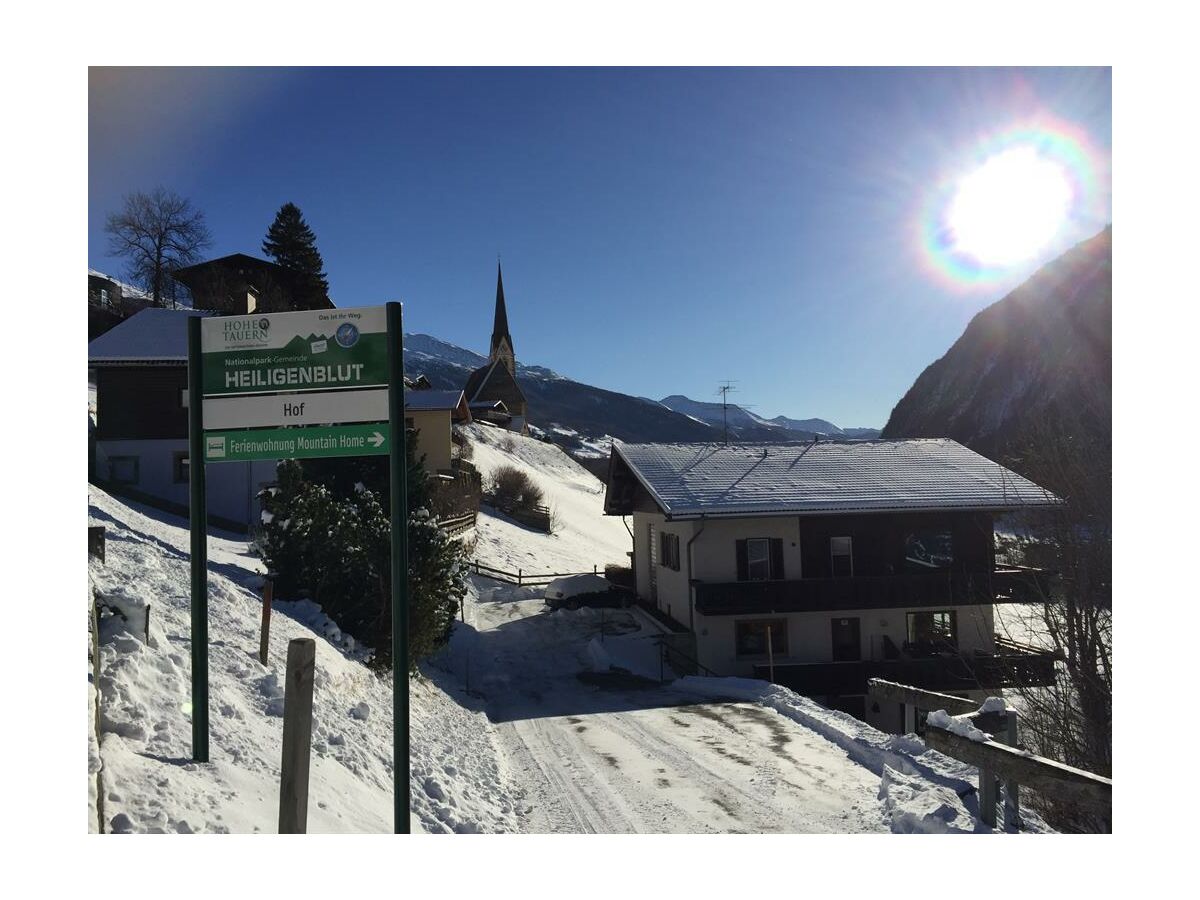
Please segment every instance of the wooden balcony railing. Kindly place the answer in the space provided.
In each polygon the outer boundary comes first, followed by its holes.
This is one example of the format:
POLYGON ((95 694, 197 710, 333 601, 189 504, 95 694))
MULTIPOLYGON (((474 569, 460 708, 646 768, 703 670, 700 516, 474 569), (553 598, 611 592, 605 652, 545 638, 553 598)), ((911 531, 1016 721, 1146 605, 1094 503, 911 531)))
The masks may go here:
POLYGON ((1041 602, 1047 591, 1047 574, 1041 570, 1005 566, 990 573, 941 572, 753 582, 695 583, 697 612, 707 615, 720 615, 814 611, 842 611, 859 609, 908 608, 977 605, 1012 602, 1041 602))

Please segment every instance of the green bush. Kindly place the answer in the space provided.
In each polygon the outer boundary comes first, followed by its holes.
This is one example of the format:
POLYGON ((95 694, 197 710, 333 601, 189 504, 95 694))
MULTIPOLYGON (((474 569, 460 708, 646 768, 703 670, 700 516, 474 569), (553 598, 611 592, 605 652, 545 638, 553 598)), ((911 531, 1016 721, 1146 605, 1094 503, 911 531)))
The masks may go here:
MULTIPOLYGON (((382 490, 367 487, 370 475, 358 470, 363 479, 346 488, 347 474, 327 460, 312 474, 294 460, 279 463, 277 485, 266 493, 263 529, 258 543, 268 568, 276 573, 276 597, 310 597, 345 631, 375 649, 374 665, 390 667, 392 646, 390 577, 391 533, 385 470, 382 490)), ((446 643, 465 592, 465 560, 462 546, 443 532, 430 515, 428 480, 422 468, 413 460, 410 440, 408 475, 409 522, 408 527, 409 648, 411 667, 446 643)))

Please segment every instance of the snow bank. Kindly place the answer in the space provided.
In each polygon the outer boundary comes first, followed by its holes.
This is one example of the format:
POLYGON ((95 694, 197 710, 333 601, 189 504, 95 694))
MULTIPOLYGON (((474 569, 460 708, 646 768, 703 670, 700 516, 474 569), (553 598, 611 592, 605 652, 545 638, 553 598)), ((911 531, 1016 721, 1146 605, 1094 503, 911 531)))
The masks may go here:
MULTIPOLYGON (((345 635, 311 602, 276 602, 267 665, 258 663, 260 565, 243 540, 212 531, 209 538, 210 763, 191 761, 190 678, 190 574, 187 525, 182 519, 124 504, 89 486, 89 524, 107 526, 107 563, 91 562, 90 573, 100 594, 128 612, 152 608, 149 641, 142 625, 112 615, 101 628, 101 738, 97 760, 89 759, 89 772, 102 763, 104 828, 113 832, 275 832, 277 821, 286 645, 292 638, 314 638, 317 644, 308 826, 311 832, 392 832, 392 685, 362 664, 370 651, 345 635)), ((505 773, 497 766, 493 728, 482 713, 462 706, 440 686, 445 677, 438 672, 435 680, 412 681, 412 803, 414 831, 512 831, 514 822, 505 773)))
POLYGON ((850 758, 881 777, 880 800, 890 815, 892 831, 972 832, 986 829, 977 818, 978 804, 975 789, 977 769, 931 750, 913 735, 889 736, 844 712, 830 710, 786 688, 755 679, 688 676, 673 682, 673 688, 704 697, 755 701, 811 729, 845 750, 850 758))

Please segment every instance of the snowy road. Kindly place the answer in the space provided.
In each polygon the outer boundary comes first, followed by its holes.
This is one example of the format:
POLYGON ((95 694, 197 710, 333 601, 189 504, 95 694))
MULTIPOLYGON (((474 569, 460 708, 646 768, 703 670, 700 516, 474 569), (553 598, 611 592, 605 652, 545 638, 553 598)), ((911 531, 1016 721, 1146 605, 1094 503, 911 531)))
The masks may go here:
MULTIPOLYGON (((631 677, 596 677, 591 671, 587 642, 600 633, 601 615, 598 610, 548 612, 540 599, 510 600, 508 591, 483 589, 468 617, 477 631, 471 638, 472 688, 482 694, 522 796, 524 830, 538 832, 882 832, 888 830, 878 798, 879 777, 849 762, 844 751, 805 727, 755 703, 695 703, 695 699, 631 677)), ((638 612, 607 610, 603 616, 609 640, 648 649, 654 631, 638 612)))

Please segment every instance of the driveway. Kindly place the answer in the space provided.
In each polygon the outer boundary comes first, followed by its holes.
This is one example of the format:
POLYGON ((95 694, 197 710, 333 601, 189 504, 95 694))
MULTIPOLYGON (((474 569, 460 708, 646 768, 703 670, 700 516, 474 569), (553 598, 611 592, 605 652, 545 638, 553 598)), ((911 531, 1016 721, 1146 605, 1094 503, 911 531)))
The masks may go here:
POLYGON ((535 832, 678 833, 729 832, 887 832, 878 797, 879 777, 851 761, 843 750, 799 724, 755 703, 706 702, 637 677, 593 674, 588 642, 600 635, 602 618, 608 646, 649 650, 657 626, 637 610, 548 611, 540 599, 512 600, 512 591, 479 579, 479 601, 471 605, 469 616, 476 631, 471 652, 472 688, 483 696, 490 719, 495 723, 511 772, 524 792, 526 830, 535 832))

